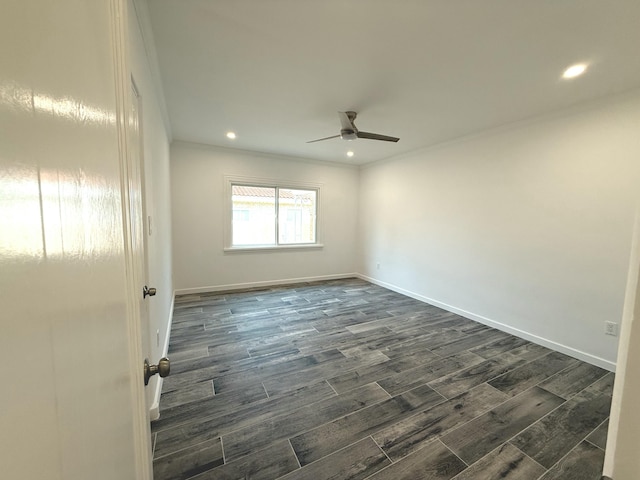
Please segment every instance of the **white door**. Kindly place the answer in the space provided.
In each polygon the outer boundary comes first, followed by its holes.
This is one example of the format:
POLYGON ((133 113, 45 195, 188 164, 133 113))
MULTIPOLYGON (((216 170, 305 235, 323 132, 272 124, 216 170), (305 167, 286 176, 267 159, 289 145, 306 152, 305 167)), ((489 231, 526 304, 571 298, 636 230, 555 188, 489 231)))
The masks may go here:
MULTIPOLYGON (((130 110, 128 117, 128 158, 127 162, 128 174, 128 195, 130 218, 131 253, 135 264, 134 290, 138 306, 142 354, 141 363, 146 357, 152 364, 159 359, 151 358, 151 336, 149 316, 149 303, 155 295, 154 287, 148 285, 148 267, 147 236, 145 225, 146 217, 144 191, 144 167, 142 133, 142 117, 141 113, 142 101, 134 82, 132 80, 130 110)), ((159 378, 157 376, 149 378, 149 383, 145 389, 146 411, 149 412, 154 400, 154 389, 159 378)))
POLYGON ((636 209, 635 225, 623 316, 618 352, 616 374, 609 425, 603 474, 616 480, 633 480, 637 478, 640 467, 640 458, 637 453, 640 442, 640 415, 638 407, 640 400, 640 380, 637 369, 640 362, 640 209, 636 209))
POLYGON ((3 2, 0 18, 0 368, 0 466, 2 478, 62 480, 144 480, 150 478, 148 425, 142 383, 142 354, 138 308, 133 290, 137 274, 128 230, 126 117, 130 103, 129 82, 125 55, 126 1, 81 2, 70 0, 15 1, 3 2))

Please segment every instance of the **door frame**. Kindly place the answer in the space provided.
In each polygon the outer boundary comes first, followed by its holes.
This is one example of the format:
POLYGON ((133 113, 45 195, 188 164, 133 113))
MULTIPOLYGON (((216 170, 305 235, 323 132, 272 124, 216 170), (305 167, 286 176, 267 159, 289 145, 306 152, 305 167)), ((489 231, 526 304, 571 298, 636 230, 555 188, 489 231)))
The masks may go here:
POLYGON ((126 291, 128 344, 129 358, 129 379, 131 387, 131 412, 133 423, 133 437, 136 478, 140 480, 153 480, 149 415, 146 405, 142 363, 143 353, 138 297, 140 292, 135 280, 138 274, 144 279, 145 272, 136 272, 136 264, 132 245, 130 204, 129 199, 129 163, 131 159, 129 148, 129 126, 128 117, 131 105, 131 70, 129 62, 128 39, 128 0, 110 0, 111 24, 111 36, 115 76, 116 124, 120 169, 121 201, 126 269, 125 287, 126 291))

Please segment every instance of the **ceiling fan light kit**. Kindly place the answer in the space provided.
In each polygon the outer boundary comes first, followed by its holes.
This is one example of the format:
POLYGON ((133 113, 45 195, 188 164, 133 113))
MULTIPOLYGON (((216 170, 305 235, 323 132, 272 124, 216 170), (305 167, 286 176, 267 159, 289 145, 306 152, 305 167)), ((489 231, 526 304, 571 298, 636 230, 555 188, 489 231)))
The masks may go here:
POLYGON ((354 122, 357 116, 357 113, 353 111, 348 111, 346 112, 338 112, 341 123, 341 129, 340 134, 328 137, 318 139, 307 142, 308 143, 312 143, 337 138, 341 138, 344 140, 354 140, 358 138, 392 142, 398 142, 400 138, 368 132, 363 132, 358 130, 354 122))

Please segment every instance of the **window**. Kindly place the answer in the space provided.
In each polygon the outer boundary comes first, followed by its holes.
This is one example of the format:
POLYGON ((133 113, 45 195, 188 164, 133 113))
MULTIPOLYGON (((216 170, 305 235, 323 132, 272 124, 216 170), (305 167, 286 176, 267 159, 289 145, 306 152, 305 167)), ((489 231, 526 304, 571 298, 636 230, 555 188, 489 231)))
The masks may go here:
POLYGON ((250 215, 250 210, 240 209, 234 209, 233 212, 233 221, 236 222, 236 221, 241 222, 245 222, 249 221, 250 215))
POLYGON ((230 181, 230 197, 231 227, 229 248, 273 248, 297 246, 319 246, 317 236, 318 188, 291 186, 273 186, 257 183, 230 181))

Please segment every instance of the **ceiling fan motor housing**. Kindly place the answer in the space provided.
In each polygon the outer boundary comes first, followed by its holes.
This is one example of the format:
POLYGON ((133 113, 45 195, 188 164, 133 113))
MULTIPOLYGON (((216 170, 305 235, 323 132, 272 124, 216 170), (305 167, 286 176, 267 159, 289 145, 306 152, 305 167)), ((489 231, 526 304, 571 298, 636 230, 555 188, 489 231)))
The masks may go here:
POLYGON ((346 129, 342 129, 341 132, 341 138, 344 140, 354 140, 358 137, 355 130, 346 129))

